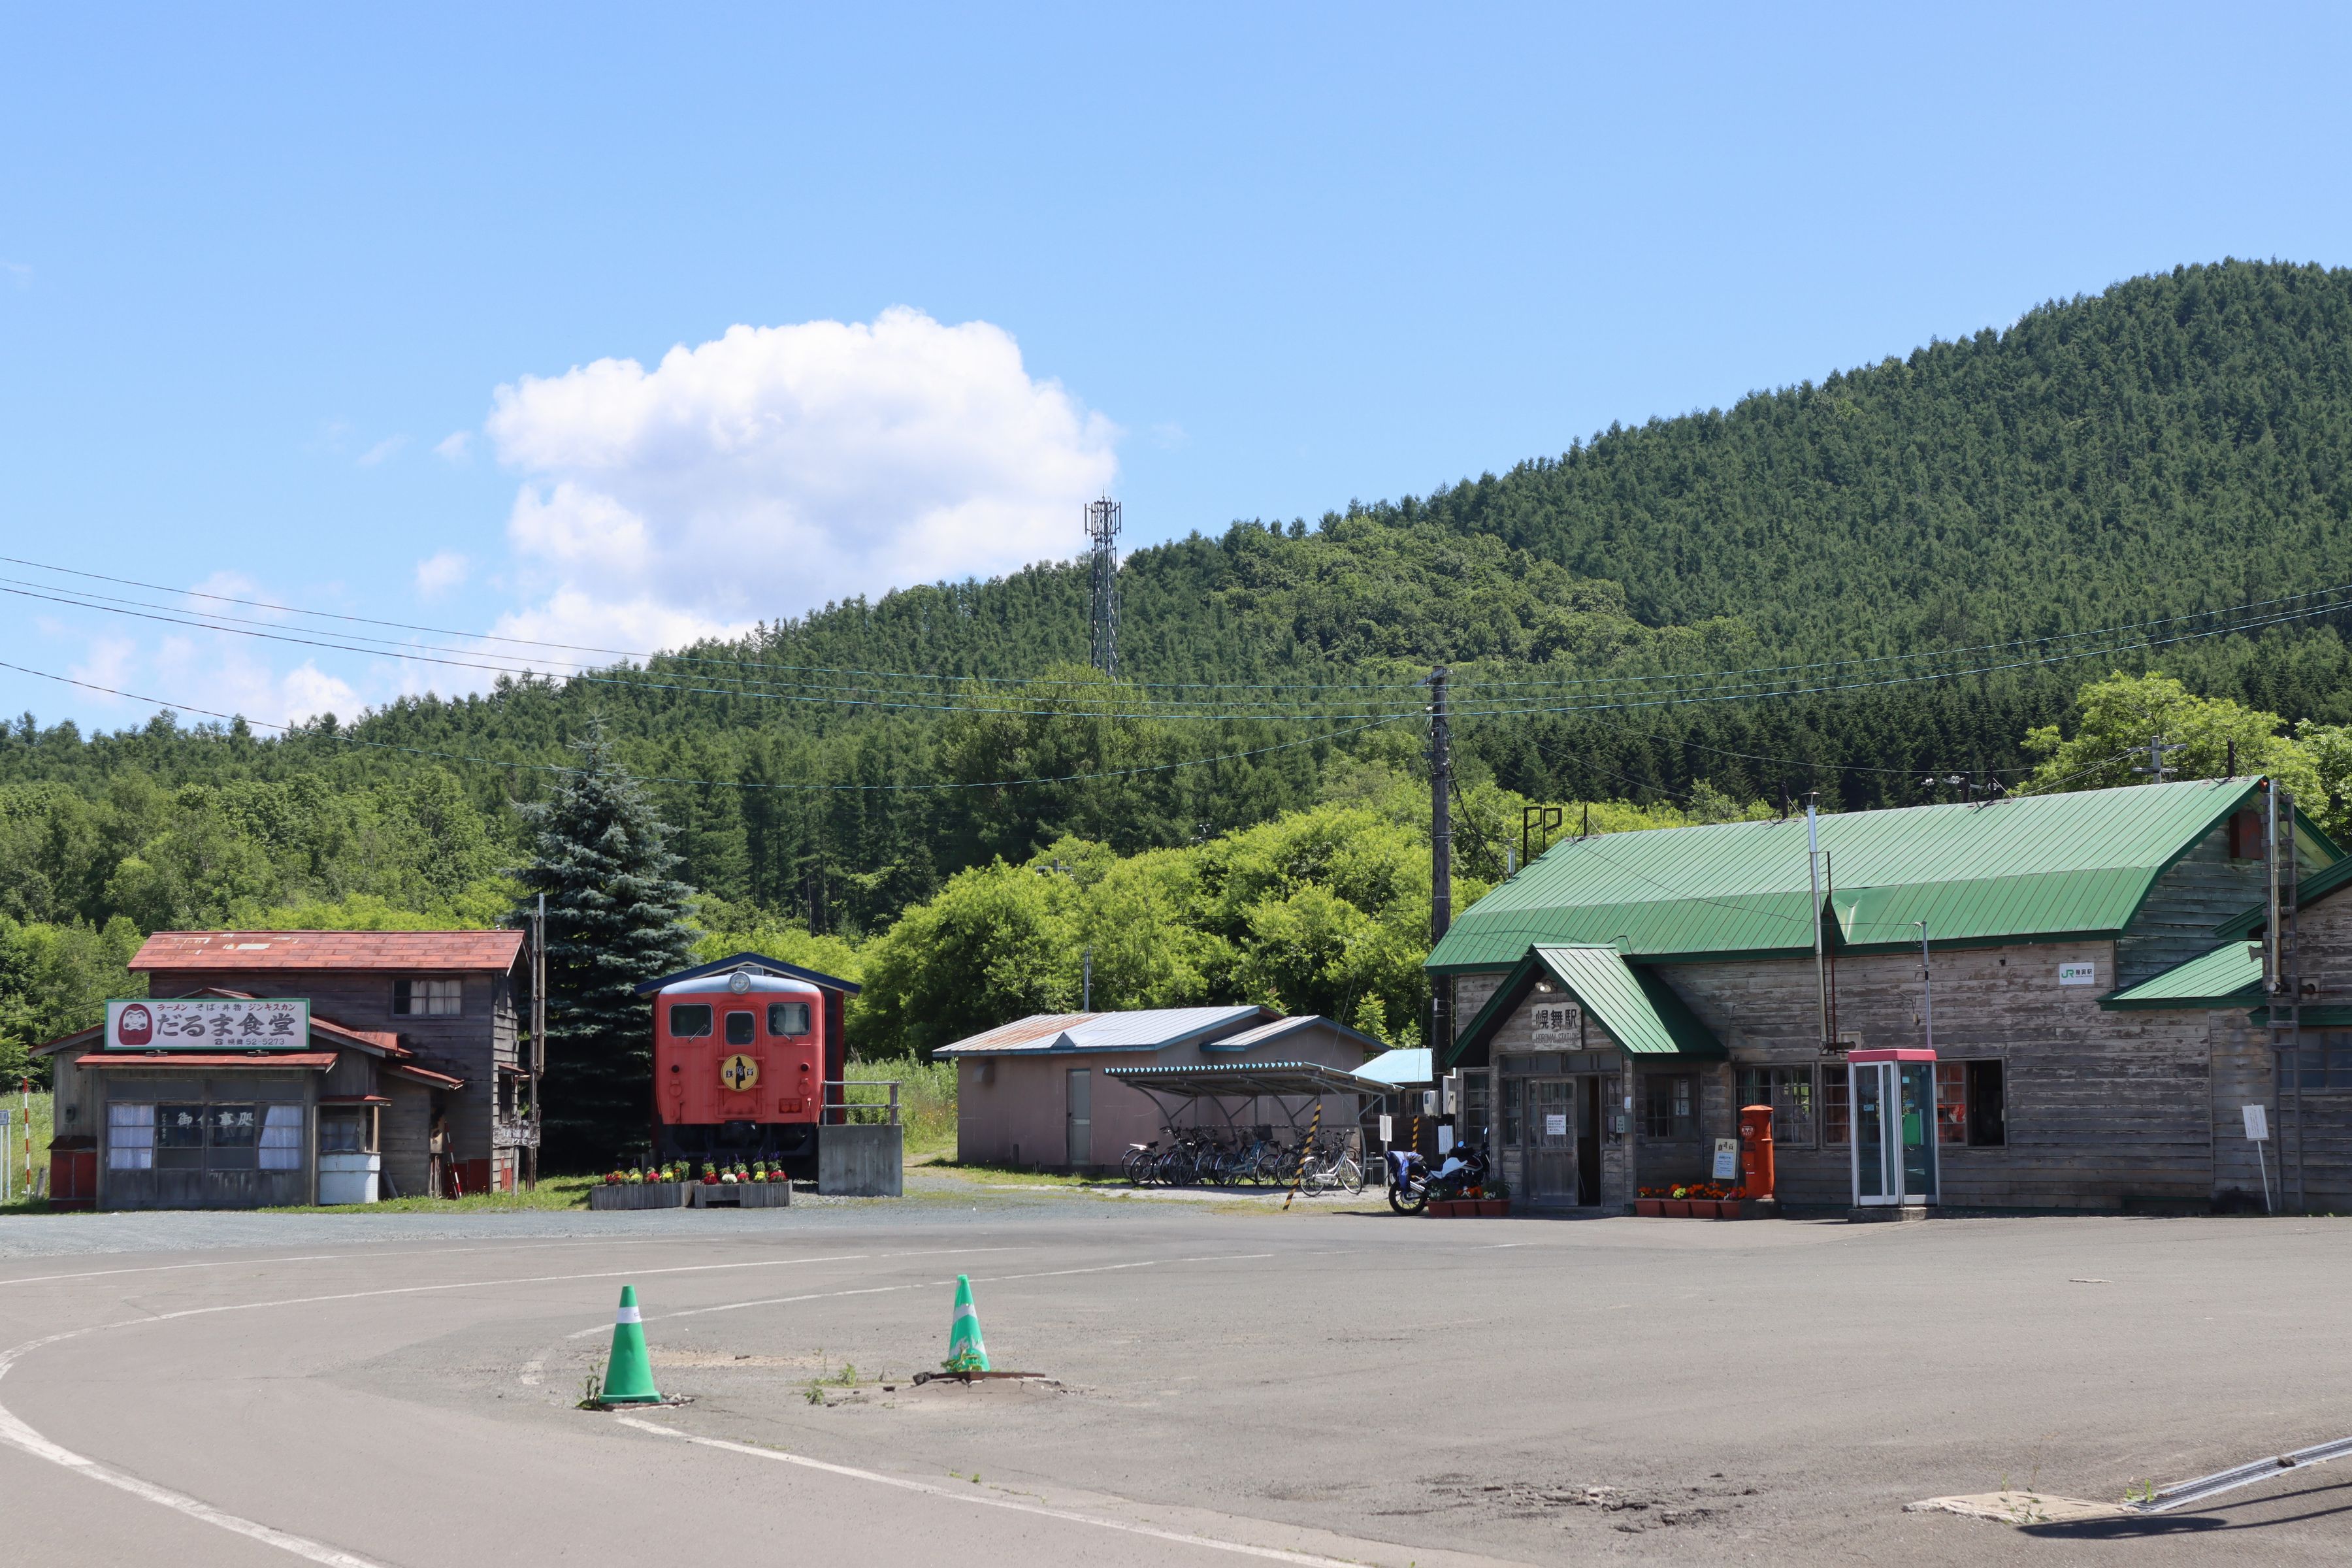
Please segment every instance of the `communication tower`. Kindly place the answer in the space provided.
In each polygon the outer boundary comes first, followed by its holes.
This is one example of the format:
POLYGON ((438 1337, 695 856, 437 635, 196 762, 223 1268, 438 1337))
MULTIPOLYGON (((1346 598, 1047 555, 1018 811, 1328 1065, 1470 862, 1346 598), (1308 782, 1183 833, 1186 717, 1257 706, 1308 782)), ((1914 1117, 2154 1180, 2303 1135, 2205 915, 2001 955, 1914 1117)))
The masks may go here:
POLYGON ((1123 507, 1106 495, 1086 508, 1086 526, 1091 547, 1091 663, 1112 677, 1117 677, 1118 573, 1118 563, 1115 542, 1123 523, 1123 507))

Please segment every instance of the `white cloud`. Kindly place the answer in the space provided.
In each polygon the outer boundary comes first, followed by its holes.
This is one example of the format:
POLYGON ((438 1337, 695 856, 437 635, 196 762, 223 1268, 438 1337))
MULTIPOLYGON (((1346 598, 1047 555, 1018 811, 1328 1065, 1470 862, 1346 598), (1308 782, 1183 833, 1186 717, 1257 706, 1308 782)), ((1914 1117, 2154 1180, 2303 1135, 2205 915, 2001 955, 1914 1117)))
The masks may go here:
MULTIPOLYGON (((139 645, 135 637, 92 637, 88 646, 88 656, 81 663, 69 667, 68 673, 72 679, 113 692, 122 691, 137 674, 139 645)), ((109 696, 108 701, 118 700, 109 696)))
POLYGON ((527 474, 509 518, 508 535, 532 605, 502 619, 499 633, 621 649, 665 647, 897 585, 994 574, 1077 552, 1082 506, 1116 477, 1115 426, 1082 409, 1058 384, 1031 378, 1012 336, 986 321, 948 327, 914 310, 897 307, 869 323, 818 321, 773 328, 734 327, 714 342, 671 350, 651 372, 635 361, 612 359, 498 388, 487 429, 502 461, 527 474))
POLYGON ((404 435, 394 435, 377 442, 356 459, 358 466, 372 467, 379 465, 403 449, 407 443, 408 437, 404 435))
POLYGON ((465 554, 453 551, 444 550, 417 563, 415 571, 415 583, 419 593, 427 597, 436 596, 464 584, 470 574, 470 562, 465 554))
POLYGON ((152 658, 152 692, 190 708, 214 713, 241 714, 262 726, 300 722, 331 711, 346 720, 356 717, 364 705, 356 689, 341 678, 322 671, 310 657, 289 671, 276 668, 262 646, 224 632, 163 637, 152 658))
POLYGON ((463 462, 469 458, 472 435, 470 431, 461 429, 451 433, 436 445, 433 449, 436 455, 452 463, 463 462))
POLYGON ((19 289, 29 289, 33 284, 35 273, 33 267, 28 264, 8 261, 0 261, 0 274, 4 274, 19 289))

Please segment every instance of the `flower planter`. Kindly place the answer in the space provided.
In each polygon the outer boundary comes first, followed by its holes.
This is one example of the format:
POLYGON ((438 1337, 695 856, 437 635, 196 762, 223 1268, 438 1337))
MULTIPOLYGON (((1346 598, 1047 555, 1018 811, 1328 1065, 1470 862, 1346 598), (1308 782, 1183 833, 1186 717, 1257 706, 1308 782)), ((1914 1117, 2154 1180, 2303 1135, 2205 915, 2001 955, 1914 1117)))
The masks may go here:
POLYGON ((1720 1204, 1718 1200, 1706 1199, 1691 1199, 1689 1203, 1691 1217, 1714 1220, 1719 1217, 1720 1204))
POLYGON ((1478 1201, 1478 1213, 1480 1217, 1507 1217, 1510 1211, 1510 1200, 1506 1198, 1485 1198, 1478 1201))
POLYGON ((1685 1199, 1660 1199, 1662 1215, 1665 1217, 1690 1217, 1691 1210, 1691 1202, 1685 1199))
POLYGON ((1498 1217, 1508 1215, 1509 1199, 1465 1199, 1430 1200, 1423 1210, 1426 1216, 1439 1218, 1475 1217, 1498 1217))
POLYGON ((1664 1211, 1664 1200, 1654 1198, 1636 1198, 1634 1205, 1636 1215, 1643 1217, 1660 1217, 1664 1211))
POLYGON ((1726 1220, 1738 1220, 1751 1217, 1752 1210, 1750 1204, 1744 1200, 1720 1200, 1717 1205, 1717 1218, 1726 1220))
POLYGON ((682 1206, 686 1202, 686 1185, 678 1183, 601 1184, 589 1189, 590 1207, 593 1210, 628 1210, 682 1206))

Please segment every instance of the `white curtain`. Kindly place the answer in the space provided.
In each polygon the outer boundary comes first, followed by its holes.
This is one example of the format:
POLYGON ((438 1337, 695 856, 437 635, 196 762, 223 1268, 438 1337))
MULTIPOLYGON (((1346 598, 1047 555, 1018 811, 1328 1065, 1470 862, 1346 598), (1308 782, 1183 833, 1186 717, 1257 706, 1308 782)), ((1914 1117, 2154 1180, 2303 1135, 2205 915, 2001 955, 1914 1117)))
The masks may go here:
POLYGON ((154 1104, 110 1102, 108 1120, 108 1168, 111 1170, 150 1170, 153 1167, 154 1104))
POLYGON ((303 1108, 293 1104, 273 1104, 266 1106, 266 1116, 258 1144, 258 1167, 263 1170, 297 1170, 302 1167, 302 1150, 303 1108))

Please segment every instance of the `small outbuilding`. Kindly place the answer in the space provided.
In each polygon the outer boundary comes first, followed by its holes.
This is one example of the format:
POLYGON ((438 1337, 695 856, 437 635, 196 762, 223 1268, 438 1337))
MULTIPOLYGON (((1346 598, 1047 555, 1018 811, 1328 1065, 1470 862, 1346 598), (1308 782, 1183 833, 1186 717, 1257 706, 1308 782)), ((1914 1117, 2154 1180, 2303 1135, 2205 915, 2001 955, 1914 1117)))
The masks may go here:
MULTIPOLYGON (((1082 1173, 1117 1170, 1129 1144, 1164 1138, 1166 1116, 1150 1095, 1108 1076, 1108 1068, 1241 1066, 1257 1062, 1309 1063, 1352 1072, 1383 1047, 1376 1040, 1320 1016, 1286 1017, 1258 1005, 1234 1005, 1033 1016, 940 1048, 934 1056, 958 1063, 959 1161, 1082 1173)), ((1334 1097, 1325 1109, 1326 1125, 1351 1125, 1358 1111, 1352 1096, 1334 1097)))

